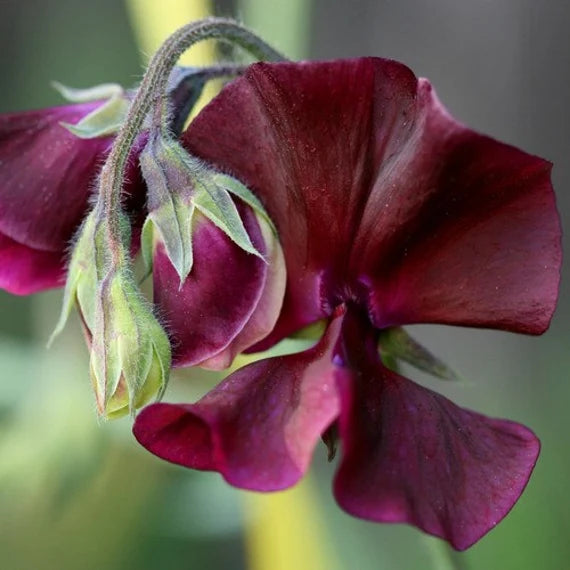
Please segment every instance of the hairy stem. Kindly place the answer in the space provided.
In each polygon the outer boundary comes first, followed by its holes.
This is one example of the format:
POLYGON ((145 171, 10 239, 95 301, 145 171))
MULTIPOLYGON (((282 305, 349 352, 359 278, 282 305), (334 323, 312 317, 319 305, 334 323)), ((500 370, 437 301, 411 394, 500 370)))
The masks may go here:
POLYGON ((201 76, 207 80, 225 77, 235 77, 244 73, 250 65, 230 62, 223 62, 221 63, 200 67, 180 66, 176 69, 179 69, 181 73, 192 70, 196 76, 201 76))
POLYGON ((161 108, 170 73, 181 54, 195 43, 204 39, 219 38, 232 42, 250 53, 255 57, 262 60, 281 61, 285 59, 282 55, 250 31, 232 20, 220 18, 210 18, 191 23, 174 32, 162 45, 154 55, 130 108, 123 126, 119 132, 101 172, 99 202, 103 216, 107 219, 111 257, 114 264, 121 264, 121 251, 119 219, 120 201, 125 166, 132 146, 150 109, 157 104, 161 108))

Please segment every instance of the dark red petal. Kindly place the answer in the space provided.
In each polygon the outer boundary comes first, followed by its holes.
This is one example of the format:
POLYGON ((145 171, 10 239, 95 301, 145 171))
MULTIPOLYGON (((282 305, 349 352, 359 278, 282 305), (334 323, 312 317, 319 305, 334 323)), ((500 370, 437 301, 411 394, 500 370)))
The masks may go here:
POLYGON ((0 231, 18 242, 37 249, 64 252, 75 229, 83 218, 87 205, 88 198, 111 141, 110 137, 86 140, 76 137, 58 123, 62 121, 74 124, 102 103, 98 102, 50 108, 36 111, 0 115, 0 231))
POLYGON ((265 251, 264 256, 267 263, 266 274, 262 292, 254 310, 247 322, 226 348, 209 359, 200 363, 201 367, 214 370, 222 370, 230 366, 237 355, 249 349, 269 334, 275 326, 281 310, 286 281, 286 269, 282 249, 278 239, 265 220, 257 218, 258 224, 265 226, 262 230, 265 240, 265 251))
POLYGON ((166 460, 191 468, 218 471, 231 484, 241 488, 262 491, 283 489, 296 483, 307 469, 315 446, 325 430, 338 414, 338 397, 335 386, 332 351, 339 334, 342 317, 338 316, 329 326, 326 334, 317 346, 302 353, 259 361, 241 369, 231 375, 195 405, 154 404, 142 410, 135 422, 134 433, 138 441, 151 452, 166 460))
MULTIPOLYGON (((194 223, 193 238, 194 264, 181 289, 179 277, 167 256, 163 245, 159 242, 154 257, 153 271, 154 285, 154 299, 168 331, 173 347, 173 362, 175 366, 186 366, 195 365, 214 356, 226 348, 247 323, 261 298, 267 274, 267 264, 257 256, 247 253, 236 245, 229 237, 203 216, 197 215, 194 223)), ((242 218, 254 245, 261 251, 265 251, 259 227, 252 211, 242 207, 242 218)))
POLYGON ((415 78, 407 68, 397 63, 381 60, 363 59, 351 61, 274 65, 253 65, 245 78, 233 82, 196 119, 183 136, 184 143, 191 151, 241 179, 260 197, 278 229, 286 259, 288 281, 281 321, 277 325, 277 337, 330 314, 331 307, 324 307, 321 290, 340 281, 369 188, 375 175, 375 170, 366 168, 373 158, 369 142, 373 134, 374 117, 386 119, 381 137, 384 147, 377 158, 394 152, 394 143, 401 135, 398 117, 414 104, 415 78))
POLYGON ((539 333, 548 325, 556 297, 560 259, 560 230, 549 178, 548 163, 470 131, 449 117, 435 98, 427 81, 418 81, 405 66, 391 61, 370 58, 348 61, 252 65, 246 76, 231 83, 194 121, 184 136, 185 145, 194 153, 241 179, 260 197, 279 230, 287 262, 288 282, 283 313, 274 333, 274 340, 329 313, 332 306, 347 300, 369 302, 377 326, 429 321, 492 327, 525 332, 539 333))
POLYGON ((62 286, 65 280, 64 262, 61 253, 55 252, 38 251, 18 243, 0 233, 0 288, 14 294, 26 295, 47 289, 62 286))
POLYGON ((425 322, 489 327, 540 335, 548 326, 557 301, 561 259, 561 231, 550 177, 551 163, 469 130, 455 122, 443 109, 425 80, 421 80, 419 94, 425 117, 421 135, 414 143, 413 155, 402 154, 404 161, 386 176, 379 178, 372 192, 369 213, 382 211, 382 216, 365 215, 356 240, 362 245, 358 262, 362 274, 379 259, 383 259, 377 269, 367 272, 373 284, 371 300, 377 326, 425 322), (378 186, 398 186, 398 198, 387 207, 372 201, 387 199, 378 186), (390 238, 382 244, 376 228, 382 226, 390 238))
POLYGON ((384 368, 378 360, 375 343, 359 342, 343 333, 343 338, 348 339, 351 362, 338 376, 341 401, 339 429, 343 450, 343 457, 334 484, 335 497, 342 508, 355 516, 379 522, 403 522, 412 524, 431 534, 446 539, 456 549, 465 550, 491 529, 508 513, 523 491, 535 464, 539 451, 539 441, 529 429, 513 422, 491 418, 460 408, 445 398, 384 368))

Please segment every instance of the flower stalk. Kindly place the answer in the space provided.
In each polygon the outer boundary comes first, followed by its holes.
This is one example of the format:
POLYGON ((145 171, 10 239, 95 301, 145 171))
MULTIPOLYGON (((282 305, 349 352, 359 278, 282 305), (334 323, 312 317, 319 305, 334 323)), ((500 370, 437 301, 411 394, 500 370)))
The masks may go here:
POLYGON ((113 262, 118 263, 120 259, 120 248, 118 244, 119 228, 118 215, 125 166, 129 153, 149 111, 153 105, 160 109, 161 122, 163 115, 164 96, 169 76, 180 55, 195 43, 206 39, 219 38, 235 43, 259 59, 273 61, 281 61, 285 59, 282 55, 250 31, 231 20, 220 18, 210 18, 191 23, 174 32, 162 45, 152 58, 146 73, 128 112, 126 120, 116 139, 110 154, 101 172, 99 188, 99 197, 104 217, 109 221, 109 241, 113 262))

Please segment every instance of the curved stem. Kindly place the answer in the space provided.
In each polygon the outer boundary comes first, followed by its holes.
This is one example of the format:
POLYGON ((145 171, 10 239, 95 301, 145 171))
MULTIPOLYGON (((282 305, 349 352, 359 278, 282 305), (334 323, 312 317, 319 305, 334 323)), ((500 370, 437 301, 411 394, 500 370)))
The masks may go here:
MULTIPOLYGON (((204 85, 209 81, 220 78, 231 78, 244 74, 249 65, 240 64, 231 62, 222 62, 222 63, 200 67, 191 66, 187 67, 176 66, 171 73, 168 82, 167 95, 163 97, 164 105, 155 105, 151 125, 152 130, 163 132, 163 136, 175 135, 176 137, 181 133, 189 113, 195 103, 193 96, 180 99, 177 93, 179 88, 188 81, 190 91, 197 85, 204 85), (168 114, 169 106, 177 109, 176 120, 168 114)), ((136 94, 134 90, 132 97, 136 94)))
POLYGON ((224 62, 202 67, 182 66, 175 67, 182 74, 192 72, 196 76, 201 76, 206 80, 210 80, 225 77, 235 77, 244 73, 250 65, 246 64, 236 63, 230 62, 224 62))
POLYGON ((164 95, 170 73, 182 53, 195 43, 204 39, 219 38, 232 42, 250 53, 256 58, 264 60, 281 61, 285 59, 282 55, 250 31, 231 20, 222 18, 210 18, 191 23, 174 32, 162 45, 154 55, 130 108, 123 126, 120 130, 101 172, 99 201, 104 215, 108 221, 110 253, 114 263, 121 263, 121 252, 119 219, 120 201, 125 165, 132 146, 151 107, 158 103, 164 95))

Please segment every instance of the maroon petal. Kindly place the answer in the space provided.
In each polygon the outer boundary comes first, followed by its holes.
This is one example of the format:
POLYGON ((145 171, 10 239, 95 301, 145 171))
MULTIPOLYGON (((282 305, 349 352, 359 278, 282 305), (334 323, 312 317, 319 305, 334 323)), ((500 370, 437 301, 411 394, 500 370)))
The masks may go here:
POLYGON ((418 81, 406 66, 387 60, 369 58, 347 61, 253 65, 246 75, 229 84, 189 127, 183 141, 192 152, 243 180, 261 199, 278 228, 286 256, 288 280, 284 309, 273 336, 274 340, 329 313, 340 302, 351 300, 368 303, 378 327, 414 322, 443 322, 538 333, 545 329, 553 311, 558 286, 560 257, 560 231, 549 176, 549 165, 542 160, 477 134, 456 122, 442 108, 425 79, 418 81))
POLYGON ((96 102, 58 107, 34 111, 0 115, 0 231, 18 242, 38 249, 52 251, 64 251, 74 231, 84 216, 89 195, 111 141, 110 137, 85 140, 75 136, 62 126, 60 122, 76 123, 101 103, 96 102))
POLYGON ((265 242, 266 249, 264 257, 267 262, 266 275, 262 293, 255 308, 247 322, 226 348, 209 359, 200 363, 200 367, 216 370, 222 370, 229 367, 238 354, 245 351, 263 339, 272 331, 279 316, 282 305, 286 279, 286 271, 282 248, 276 236, 265 220, 258 218, 257 220, 261 227, 265 242))
POLYGON ((413 104, 415 79, 407 68, 394 62, 363 59, 351 61, 274 65, 253 65, 245 78, 234 81, 197 117, 183 136, 184 143, 190 150, 245 182, 263 202, 278 229, 286 260, 288 279, 283 311, 275 336, 279 337, 329 314, 332 309, 323 306, 322 290, 343 272, 368 188, 375 173, 363 167, 370 161, 369 150, 376 91, 387 124, 396 125, 396 129, 386 128, 384 138, 386 152, 392 152, 393 143, 400 135, 396 117, 413 104))
POLYGON ((477 413, 460 408, 445 398, 384 368, 377 358, 375 343, 359 343, 343 334, 351 346, 350 365, 339 378, 341 401, 339 430, 343 445, 343 458, 334 483, 335 497, 342 508, 355 516, 378 522, 403 522, 412 524, 431 534, 446 539, 457 550, 465 550, 496 525, 510 510, 522 492, 530 476, 539 452, 539 441, 529 429, 513 422, 489 418, 477 413))
POLYGON ((64 260, 60 252, 39 251, 18 243, 0 233, 0 288, 13 294, 26 295, 51 288, 63 286, 65 280, 64 260))
MULTIPOLYGON (((267 264, 258 257, 242 250, 222 231, 201 215, 197 214, 194 221, 193 238, 194 264, 192 270, 181 288, 179 278, 160 241, 154 256, 153 272, 154 284, 154 299, 168 331, 173 345, 173 362, 175 366, 187 366, 199 364, 224 350, 246 325, 261 298, 267 274, 267 264)), ((259 226, 252 211, 242 207, 242 218, 254 245, 261 251, 265 250, 259 226)))
POLYGON ((325 430, 338 414, 338 398, 335 385, 332 351, 338 336, 342 319, 339 314, 331 323, 324 337, 316 347, 302 353, 259 361, 241 369, 231 375, 195 405, 155 404, 147 407, 138 415, 134 427, 134 433, 138 441, 151 452, 166 460, 196 469, 219 471, 230 484, 242 488, 261 491, 279 490, 295 484, 307 469, 315 446, 325 430))
POLYGON ((418 94, 425 118, 419 138, 413 143, 413 154, 403 151, 392 171, 377 180, 357 240, 361 245, 359 261, 361 275, 381 257, 379 268, 366 273, 372 284, 371 302, 378 326, 424 322, 489 327, 534 334, 541 334, 549 325, 557 301, 561 260, 561 232, 550 176, 551 164, 541 159, 467 129, 453 120, 441 106, 427 81, 421 79, 418 94), (378 186, 392 187, 398 184, 399 197, 378 218, 367 215, 383 209, 372 200, 386 200, 378 186), (377 224, 382 225, 391 237, 382 245, 378 239, 377 224))

